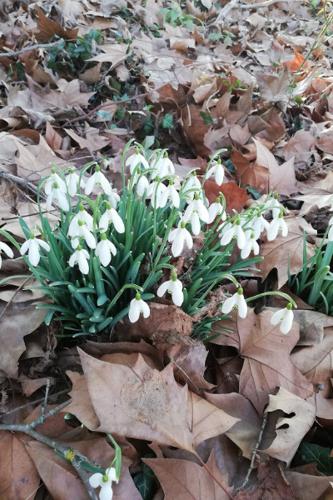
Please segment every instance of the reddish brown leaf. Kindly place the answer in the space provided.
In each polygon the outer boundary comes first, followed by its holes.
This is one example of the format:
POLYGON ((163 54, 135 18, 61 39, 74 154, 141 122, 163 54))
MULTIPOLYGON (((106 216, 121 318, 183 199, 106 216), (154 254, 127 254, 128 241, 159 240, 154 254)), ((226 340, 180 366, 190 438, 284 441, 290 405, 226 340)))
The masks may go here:
POLYGON ((205 193, 210 203, 212 203, 220 193, 224 194, 226 201, 226 205, 228 212, 235 210, 239 212, 243 209, 249 199, 249 195, 245 189, 239 187, 236 183, 232 182, 228 182, 223 184, 219 186, 213 181, 209 180, 205 182, 205 193))

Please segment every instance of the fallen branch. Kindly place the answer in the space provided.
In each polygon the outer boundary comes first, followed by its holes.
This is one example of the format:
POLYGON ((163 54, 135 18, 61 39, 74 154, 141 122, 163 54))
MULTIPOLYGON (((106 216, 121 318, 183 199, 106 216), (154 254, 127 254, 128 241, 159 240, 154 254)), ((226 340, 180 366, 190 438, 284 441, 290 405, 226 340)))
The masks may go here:
POLYGON ((58 40, 58 41, 45 44, 37 44, 25 47, 19 50, 15 51, 10 51, 0 52, 0 58, 3 57, 15 57, 24 53, 29 52, 33 50, 46 48, 50 48, 55 46, 58 45, 64 41, 62 40, 58 40))
POLYGON ((28 190, 34 194, 36 195, 38 192, 37 188, 33 183, 15 175, 3 170, 0 170, 0 178, 2 178, 11 182, 23 188, 28 190))
POLYGON ((44 423, 47 418, 56 414, 69 404, 67 400, 46 413, 42 412, 40 416, 32 422, 28 424, 0 424, 0 431, 20 432, 25 434, 53 449, 57 452, 73 466, 83 483, 85 487, 90 500, 98 500, 98 497, 94 489, 90 486, 88 475, 84 468, 85 465, 94 466, 96 467, 87 457, 68 446, 60 442, 46 436, 36 431, 35 428, 44 423))

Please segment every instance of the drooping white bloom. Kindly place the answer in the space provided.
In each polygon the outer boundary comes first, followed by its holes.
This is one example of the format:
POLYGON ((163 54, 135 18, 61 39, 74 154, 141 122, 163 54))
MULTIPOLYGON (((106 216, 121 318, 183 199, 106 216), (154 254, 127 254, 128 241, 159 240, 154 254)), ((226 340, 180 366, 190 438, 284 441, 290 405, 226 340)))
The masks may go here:
POLYGON ((187 178, 183 186, 183 193, 186 200, 187 201, 191 201, 194 197, 195 193, 199 194, 200 196, 202 193, 202 187, 200 181, 196 175, 194 173, 187 178))
POLYGON ((137 195, 141 197, 148 194, 150 186, 149 180, 148 179, 145 175, 141 175, 138 180, 136 184, 135 188, 137 195))
POLYGON ((140 293, 137 293, 135 298, 131 300, 129 310, 128 316, 131 323, 135 323, 139 318, 141 314, 142 314, 144 318, 148 318, 150 315, 150 309, 148 305, 141 297, 140 293))
POLYGON ((281 214, 278 218, 275 218, 270 222, 269 227, 267 230, 267 237, 268 241, 272 241, 275 240, 279 233, 279 231, 284 238, 288 235, 288 227, 281 214))
POLYGON ((70 237, 74 237, 79 235, 80 231, 79 226, 79 222, 81 225, 84 223, 90 232, 91 231, 93 230, 93 217, 84 209, 83 205, 81 205, 79 211, 72 219, 69 226, 68 232, 68 236, 70 237))
POLYGON ((85 195, 89 195, 92 193, 96 193, 102 192, 109 196, 112 194, 112 187, 110 183, 105 176, 100 170, 100 166, 96 166, 94 174, 86 181, 85 190, 85 195))
POLYGON ((79 190, 79 188, 83 188, 85 187, 85 183, 83 177, 80 178, 80 176, 75 169, 71 169, 69 173, 65 178, 65 180, 67 187, 68 192, 70 196, 75 197, 79 190))
POLYGON ((122 219, 115 209, 110 206, 112 205, 107 204, 107 208, 103 214, 102 215, 99 222, 99 229, 104 232, 107 231, 108 228, 110 224, 114 224, 113 225, 115 229, 118 233, 123 233, 125 232, 125 228, 124 223, 122 219))
POLYGON ((199 235, 201 228, 200 220, 205 223, 209 223, 209 213, 206 207, 201 199, 200 200, 197 194, 196 194, 193 200, 189 204, 185 211, 183 218, 183 221, 191 223, 191 227, 193 235, 199 235))
POLYGON ((220 162, 213 162, 211 167, 207 170, 205 177, 207 179, 208 179, 213 176, 215 181, 218 186, 222 185, 224 177, 224 168, 220 162))
POLYGON ((286 335, 289 332, 292 327, 293 320, 294 316, 292 309, 292 304, 289 303, 286 308, 277 311, 272 315, 271 319, 271 323, 273 326, 280 325, 280 332, 286 335))
POLYGON ((77 248, 79 246, 80 240, 80 239, 84 239, 84 240, 89 248, 94 249, 96 248, 96 241, 95 237, 87 225, 84 221, 79 220, 76 227, 72 232, 74 234, 68 235, 73 237, 71 244, 73 248, 77 248))
POLYGON ((12 250, 6 243, 2 242, 0 242, 0 269, 2 266, 2 258, 1 253, 4 252, 9 258, 13 258, 14 256, 14 254, 12 250))
POLYGON ((250 254, 253 250, 254 255, 258 255, 260 250, 259 244, 257 243, 254 231, 250 231, 250 235, 249 233, 248 235, 249 231, 245 231, 246 238, 246 242, 242 250, 241 251, 241 257, 242 259, 246 259, 250 254))
POLYGON ((274 197, 269 197, 265 202, 264 206, 266 210, 271 210, 273 218, 275 218, 279 217, 284 210, 283 205, 274 197))
POLYGON ((171 160, 167 157, 161 157, 152 165, 153 171, 151 178, 153 179, 158 176, 158 177, 163 178, 169 176, 173 176, 175 173, 175 168, 171 160))
POLYGON ((125 166, 129 168, 130 169, 130 173, 133 174, 135 170, 136 171, 149 169, 149 165, 147 160, 146 159, 142 154, 138 153, 134 153, 126 159, 125 166))
POLYGON ((168 238, 169 243, 172 243, 171 250, 173 256, 176 257, 180 256, 183 251, 185 245, 189 250, 193 247, 193 240, 190 232, 186 228, 186 222, 180 220, 178 227, 170 232, 168 238))
POLYGON ((111 193, 108 196, 108 200, 113 208, 116 209, 118 204, 120 200, 120 198, 119 194, 118 194, 116 189, 112 189, 111 193))
POLYGON ((215 217, 221 216, 220 219, 225 222, 227 216, 223 204, 218 201, 212 202, 208 209, 209 217, 209 224, 210 224, 217 218, 215 217))
POLYGON ((51 209, 54 202, 65 212, 69 211, 69 203, 65 192, 62 190, 57 182, 54 182, 50 188, 49 189, 49 194, 47 195, 46 206, 47 210, 51 209))
POLYGON ((112 500, 113 497, 112 482, 118 482, 116 475, 116 469, 111 467, 106 470, 104 475, 100 473, 94 473, 89 479, 89 484, 94 488, 100 488, 99 500, 112 500))
POLYGON ((29 261, 32 266, 38 266, 40 259, 40 247, 49 253, 51 247, 47 243, 42 240, 35 237, 32 237, 24 242, 20 250, 21 255, 28 253, 28 257, 29 261))
POLYGON ((259 215, 253 218, 250 222, 250 226, 254 233, 255 237, 255 239, 259 239, 259 238, 261 234, 265 229, 267 231, 269 228, 269 222, 261 215, 259 215))
POLYGON ((152 182, 150 185, 147 196, 151 199, 151 204, 153 208, 164 208, 167 202, 168 198, 168 191, 166 186, 161 182, 159 178, 156 178, 156 181, 152 182))
POLYGON ((167 200, 170 200, 173 207, 178 208, 179 208, 180 202, 180 197, 178 192, 173 182, 169 182, 168 186, 166 186, 167 192, 167 200))
POLYGON ((171 272, 171 278, 160 285, 157 291, 157 296, 162 297, 167 292, 172 295, 172 300, 175 305, 180 307, 184 300, 184 296, 182 288, 183 288, 182 282, 177 278, 177 274, 175 270, 171 272))
POLYGON ((95 252, 96 255, 99 259, 102 265, 102 266, 106 267, 110 264, 112 256, 117 254, 117 251, 115 246, 111 241, 107 239, 106 233, 102 233, 104 234, 101 234, 101 239, 97 244, 95 252))
POLYGON ((229 314, 232 310, 233 308, 237 308, 238 314, 239 317, 244 319, 246 317, 247 313, 247 304, 243 294, 243 290, 242 288, 238 288, 237 292, 230 297, 225 300, 222 306, 222 312, 225 314, 229 314))
POLYGON ((88 261, 90 257, 88 252, 86 249, 82 249, 79 245, 74 253, 70 256, 70 258, 68 262, 70 267, 74 267, 77 264, 81 273, 85 275, 89 273, 89 265, 88 261))
POLYGON ((64 180, 55 172, 53 171, 51 175, 47 178, 44 184, 44 191, 47 196, 51 193, 53 185, 56 184, 58 185, 60 190, 64 193, 68 192, 67 191, 66 184, 64 180))
POLYGON ((223 227, 220 235, 221 239, 220 242, 222 246, 224 246, 230 243, 233 238, 236 238, 237 242, 237 245, 239 249, 243 249, 246 243, 246 237, 244 231, 241 226, 239 221, 236 221, 236 223, 227 225, 223 227))

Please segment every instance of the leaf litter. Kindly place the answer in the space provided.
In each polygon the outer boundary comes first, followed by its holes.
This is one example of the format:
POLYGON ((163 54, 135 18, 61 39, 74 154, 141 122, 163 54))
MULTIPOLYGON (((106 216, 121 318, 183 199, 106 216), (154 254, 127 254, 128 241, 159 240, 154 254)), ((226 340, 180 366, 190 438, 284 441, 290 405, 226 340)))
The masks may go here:
MULTIPOLYGON (((116 183, 119 175, 119 153, 130 138, 168 148, 182 178, 194 167, 204 174, 208 156, 222 148, 227 172, 222 186, 209 179, 204 185, 210 203, 223 192, 229 213, 243 209, 271 191, 277 192, 288 213, 289 236, 261 242, 263 259, 252 276, 256 287, 288 288, 290 275, 297 275, 304 266, 304 252, 310 260, 328 224, 333 198, 332 167, 333 77, 329 62, 332 57, 330 2, 234 2, 149 0, 145 2, 70 0, 41 1, 0 2, 1 19, 0 210, 2 228, 22 239, 18 216, 34 227, 39 209, 33 187, 56 166, 64 168, 112 158, 106 175, 116 183)), ((106 435, 113 434, 122 447, 123 462, 120 482, 114 486, 114 498, 130 499, 289 498, 312 500, 331 497, 332 477, 319 472, 317 463, 296 465, 294 457, 300 445, 309 443, 332 451, 333 389, 331 318, 322 312, 298 309, 292 331, 286 337, 270 324, 272 300, 260 305, 244 319, 221 320, 206 343, 191 337, 195 325, 190 316, 168 303, 153 304, 151 319, 140 321, 136 329, 124 323, 117 342, 82 342, 79 349, 61 343, 60 325, 42 326, 45 314, 35 303, 45 300, 33 286, 26 283, 27 271, 18 259, 2 262, 0 298, 0 426, 31 421, 60 401, 68 400, 68 406, 36 428, 39 432, 67 444, 103 467, 109 466, 115 454, 106 435)), ((21 433, 0 430, 0 497, 5 499, 91 497, 75 468, 42 442, 21 433)), ((206 312, 213 315, 214 296, 206 312)), ((295 297, 302 305, 304 297, 295 297)))

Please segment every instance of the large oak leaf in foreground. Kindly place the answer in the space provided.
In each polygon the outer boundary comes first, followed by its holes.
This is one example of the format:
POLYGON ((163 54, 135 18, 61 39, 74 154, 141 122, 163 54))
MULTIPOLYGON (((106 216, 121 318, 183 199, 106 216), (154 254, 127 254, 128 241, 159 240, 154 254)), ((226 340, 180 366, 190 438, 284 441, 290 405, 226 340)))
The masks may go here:
POLYGON ((165 445, 173 446, 193 451, 199 443, 209 438, 223 433, 230 429, 238 420, 204 399, 191 392, 187 387, 178 385, 174 378, 172 363, 160 371, 149 366, 139 354, 134 364, 131 357, 127 365, 101 361, 79 350, 84 376, 70 374, 73 382, 72 401, 67 410, 77 416, 85 426, 92 430, 156 442, 165 445), (86 383, 81 382, 83 376, 86 383))

